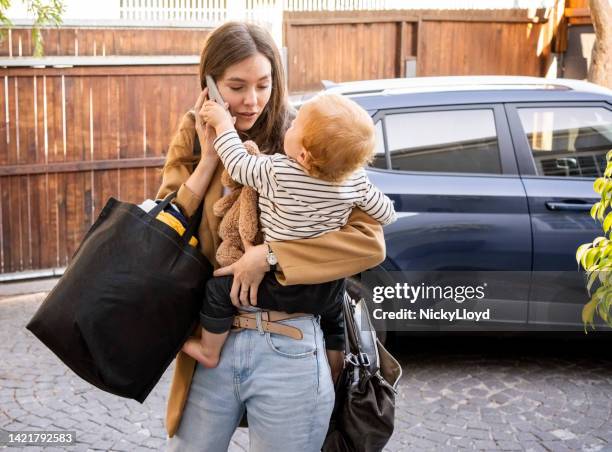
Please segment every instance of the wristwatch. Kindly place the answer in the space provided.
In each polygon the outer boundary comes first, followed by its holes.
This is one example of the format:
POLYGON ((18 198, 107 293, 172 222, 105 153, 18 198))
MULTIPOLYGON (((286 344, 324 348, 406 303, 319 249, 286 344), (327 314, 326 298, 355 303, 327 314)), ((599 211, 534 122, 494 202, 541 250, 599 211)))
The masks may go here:
POLYGON ((270 266, 270 271, 276 271, 277 269, 276 264, 277 266, 278 261, 276 256, 272 250, 269 244, 267 244, 268 249, 268 253, 266 258, 267 262, 270 266))

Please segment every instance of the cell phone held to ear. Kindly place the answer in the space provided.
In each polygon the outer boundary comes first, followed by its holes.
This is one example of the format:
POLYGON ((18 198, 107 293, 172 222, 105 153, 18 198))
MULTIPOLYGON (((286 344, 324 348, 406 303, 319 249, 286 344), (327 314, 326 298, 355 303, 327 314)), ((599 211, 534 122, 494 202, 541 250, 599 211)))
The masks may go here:
POLYGON ((208 97, 222 106, 225 106, 225 102, 220 94, 216 84, 214 80, 209 74, 205 76, 206 81, 206 85, 208 89, 208 97))

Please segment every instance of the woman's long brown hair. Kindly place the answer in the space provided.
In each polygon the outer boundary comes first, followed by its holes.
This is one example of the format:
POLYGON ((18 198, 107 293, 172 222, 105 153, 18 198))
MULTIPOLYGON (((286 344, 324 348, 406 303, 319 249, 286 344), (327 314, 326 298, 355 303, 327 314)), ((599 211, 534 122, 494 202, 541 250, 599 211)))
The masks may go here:
MULTIPOLYGON (((253 140, 264 154, 272 154, 283 151, 283 139, 290 122, 293 112, 288 102, 284 73, 279 52, 270 34, 264 29, 258 25, 241 22, 227 22, 214 30, 207 38, 201 54, 199 71, 201 88, 206 88, 205 75, 210 75, 216 80, 222 78, 227 68, 259 53, 265 56, 270 62, 272 70, 272 87, 271 96, 265 108, 251 129, 239 132, 243 140, 253 140)), ((176 159, 164 167, 184 165, 196 165, 200 157, 190 157, 176 159)))

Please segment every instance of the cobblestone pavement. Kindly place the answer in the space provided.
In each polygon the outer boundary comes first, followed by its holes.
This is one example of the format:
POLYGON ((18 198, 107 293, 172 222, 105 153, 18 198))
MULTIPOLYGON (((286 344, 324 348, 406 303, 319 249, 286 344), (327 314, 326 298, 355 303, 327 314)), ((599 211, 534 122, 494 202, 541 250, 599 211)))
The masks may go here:
MULTIPOLYGON (((386 451, 475 449, 479 450, 584 451, 612 450, 612 356, 609 352, 611 342, 579 342, 514 339, 413 339, 401 340, 396 348, 404 369, 397 404, 395 432, 386 451)), ((163 421, 172 365, 144 404, 107 394, 82 381, 65 366, 24 327, 44 297, 44 293, 0 299, 0 428, 11 431, 72 430, 77 431, 77 444, 66 448, 73 451, 102 450, 125 451, 164 450, 166 438, 163 421)), ((248 451, 248 431, 240 429, 234 435, 230 451, 248 451)), ((28 451, 62 449, 27 447, 28 451)))

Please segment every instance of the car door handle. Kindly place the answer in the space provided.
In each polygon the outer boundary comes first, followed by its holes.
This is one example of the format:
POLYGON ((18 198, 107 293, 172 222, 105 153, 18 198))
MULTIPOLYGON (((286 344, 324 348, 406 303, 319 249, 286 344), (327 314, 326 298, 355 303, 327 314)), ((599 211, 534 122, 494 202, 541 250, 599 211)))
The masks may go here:
POLYGON ((590 211, 593 205, 592 203, 576 202, 553 202, 548 201, 545 204, 548 209, 554 211, 590 211))

